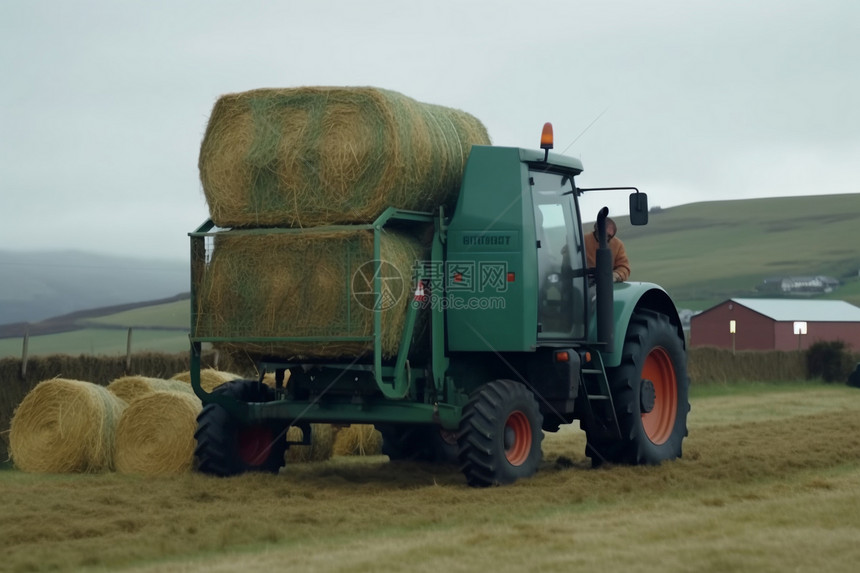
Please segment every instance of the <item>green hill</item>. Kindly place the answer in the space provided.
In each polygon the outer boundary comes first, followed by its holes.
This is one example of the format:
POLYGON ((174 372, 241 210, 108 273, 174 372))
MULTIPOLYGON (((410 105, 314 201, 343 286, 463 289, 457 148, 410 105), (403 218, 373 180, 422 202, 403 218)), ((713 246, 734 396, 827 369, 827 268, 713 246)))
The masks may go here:
POLYGON ((826 296, 860 305, 860 285, 858 281, 860 260, 860 194, 834 195, 705 202, 652 211, 648 226, 632 228, 623 216, 618 218, 619 236, 624 242, 633 266, 631 279, 653 282, 664 286, 682 308, 703 309, 731 297, 761 295, 756 289, 767 277, 829 275, 840 280, 843 286, 826 296))
POLYGON ((22 322, 35 322, 82 310, 169 297, 188 290, 189 280, 189 263, 181 258, 174 260, 141 259, 71 251, 12 251, 0 249, 0 325, 22 322))
POLYGON ((146 328, 174 329, 188 331, 190 318, 190 303, 188 295, 179 300, 143 306, 103 316, 96 316, 91 318, 83 319, 81 323, 92 327, 125 328, 131 327, 146 328))

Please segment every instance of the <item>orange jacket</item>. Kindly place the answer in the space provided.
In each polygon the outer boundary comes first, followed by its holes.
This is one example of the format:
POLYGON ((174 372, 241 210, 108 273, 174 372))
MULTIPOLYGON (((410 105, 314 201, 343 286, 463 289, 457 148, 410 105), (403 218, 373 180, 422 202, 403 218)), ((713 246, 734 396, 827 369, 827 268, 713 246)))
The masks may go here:
MULTIPOLYGON (((630 263, 623 243, 618 237, 614 237, 607 242, 613 256, 613 269, 614 281, 619 282, 625 281, 629 278, 631 270, 630 263)), ((584 239, 587 267, 592 268, 596 266, 596 253, 599 245, 598 240, 594 233, 590 232, 585 234, 584 239)))

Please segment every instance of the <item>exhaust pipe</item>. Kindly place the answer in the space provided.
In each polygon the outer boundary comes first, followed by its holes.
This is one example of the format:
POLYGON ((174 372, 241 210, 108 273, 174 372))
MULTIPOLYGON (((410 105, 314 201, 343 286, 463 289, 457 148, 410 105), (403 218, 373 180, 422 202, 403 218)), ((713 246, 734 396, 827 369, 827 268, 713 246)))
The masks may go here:
POLYGON ((612 348, 614 337, 614 313, 613 266, 612 253, 606 237, 606 219, 609 213, 608 207, 603 207, 598 214, 597 220, 598 246, 596 254, 596 267, 595 271, 597 336, 599 342, 606 344, 608 348, 612 348))

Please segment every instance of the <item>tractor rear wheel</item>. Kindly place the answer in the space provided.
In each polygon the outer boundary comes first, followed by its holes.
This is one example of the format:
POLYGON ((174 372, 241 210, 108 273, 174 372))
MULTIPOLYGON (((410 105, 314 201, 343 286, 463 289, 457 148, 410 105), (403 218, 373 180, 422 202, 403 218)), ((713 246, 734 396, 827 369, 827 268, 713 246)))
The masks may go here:
POLYGON ((388 456, 391 461, 399 461, 403 460, 439 463, 453 463, 457 461, 458 449, 456 436, 455 432, 448 432, 437 426, 431 425, 381 424, 376 426, 382 436, 382 453, 388 456))
MULTIPOLYGON (((197 418, 198 425, 195 435, 197 443, 195 450, 196 467, 200 472, 221 476, 230 476, 252 471, 277 473, 285 463, 286 441, 286 425, 282 423, 260 423, 246 424, 237 419, 221 406, 214 403, 205 406, 197 418)), ((274 390, 255 380, 236 380, 218 387, 212 393, 221 393, 246 402, 268 402, 274 399, 274 390)))
POLYGON ((620 365, 607 371, 610 389, 621 434, 620 440, 594 439, 589 435, 586 452, 595 467, 605 462, 639 465, 644 464, 658 464, 662 461, 682 457, 682 440, 687 436, 686 420, 690 407, 688 397, 689 384, 683 340, 677 329, 664 314, 644 310, 635 312, 629 324, 624 343, 620 365))
POLYGON ((459 453, 461 468, 470 486, 483 487, 512 483, 518 479, 532 476, 537 470, 542 458, 541 446, 543 417, 533 393, 521 383, 509 380, 495 380, 480 387, 465 406, 460 426, 459 453))

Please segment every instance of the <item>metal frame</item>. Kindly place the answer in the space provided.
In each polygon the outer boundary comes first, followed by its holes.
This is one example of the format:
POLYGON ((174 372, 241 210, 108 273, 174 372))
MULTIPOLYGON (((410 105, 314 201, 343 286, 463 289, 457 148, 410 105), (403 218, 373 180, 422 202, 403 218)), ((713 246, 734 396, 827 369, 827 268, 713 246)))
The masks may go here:
MULTIPOLYGON (((189 235, 191 239, 191 351, 190 366, 192 387, 204 403, 217 403, 241 419, 248 421, 275 419, 360 423, 378 421, 396 421, 413 422, 417 420, 436 421, 449 429, 456 429, 460 416, 460 406, 439 402, 438 397, 444 396, 448 360, 444 353, 444 313, 442 309, 431 308, 431 357, 429 364, 436 396, 432 404, 408 400, 412 380, 424 375, 421 369, 412 368, 408 359, 418 311, 417 305, 409 305, 397 355, 391 364, 383 361, 381 312, 374 312, 372 334, 368 336, 230 337, 198 336, 196 330, 198 315, 197 287, 201 282, 206 262, 206 238, 222 233, 254 235, 276 233, 297 234, 366 230, 373 230, 374 296, 377 301, 382 291, 382 280, 379 272, 381 259, 381 236, 387 225, 403 222, 436 223, 430 256, 432 261, 442 261, 445 227, 444 210, 440 209, 438 216, 429 213, 388 208, 372 224, 327 226, 304 229, 289 228, 216 230, 210 219, 189 235), (307 402, 281 399, 265 404, 247 404, 217 393, 206 392, 201 385, 200 377, 202 344, 222 342, 259 343, 288 342, 373 342, 372 365, 314 362, 313 366, 325 372, 323 378, 334 383, 347 372, 370 372, 383 398, 372 403, 361 401, 353 407, 343 402, 327 409, 321 394, 307 402)), ((304 365, 296 362, 263 361, 259 364, 265 369, 284 370, 304 365)))

